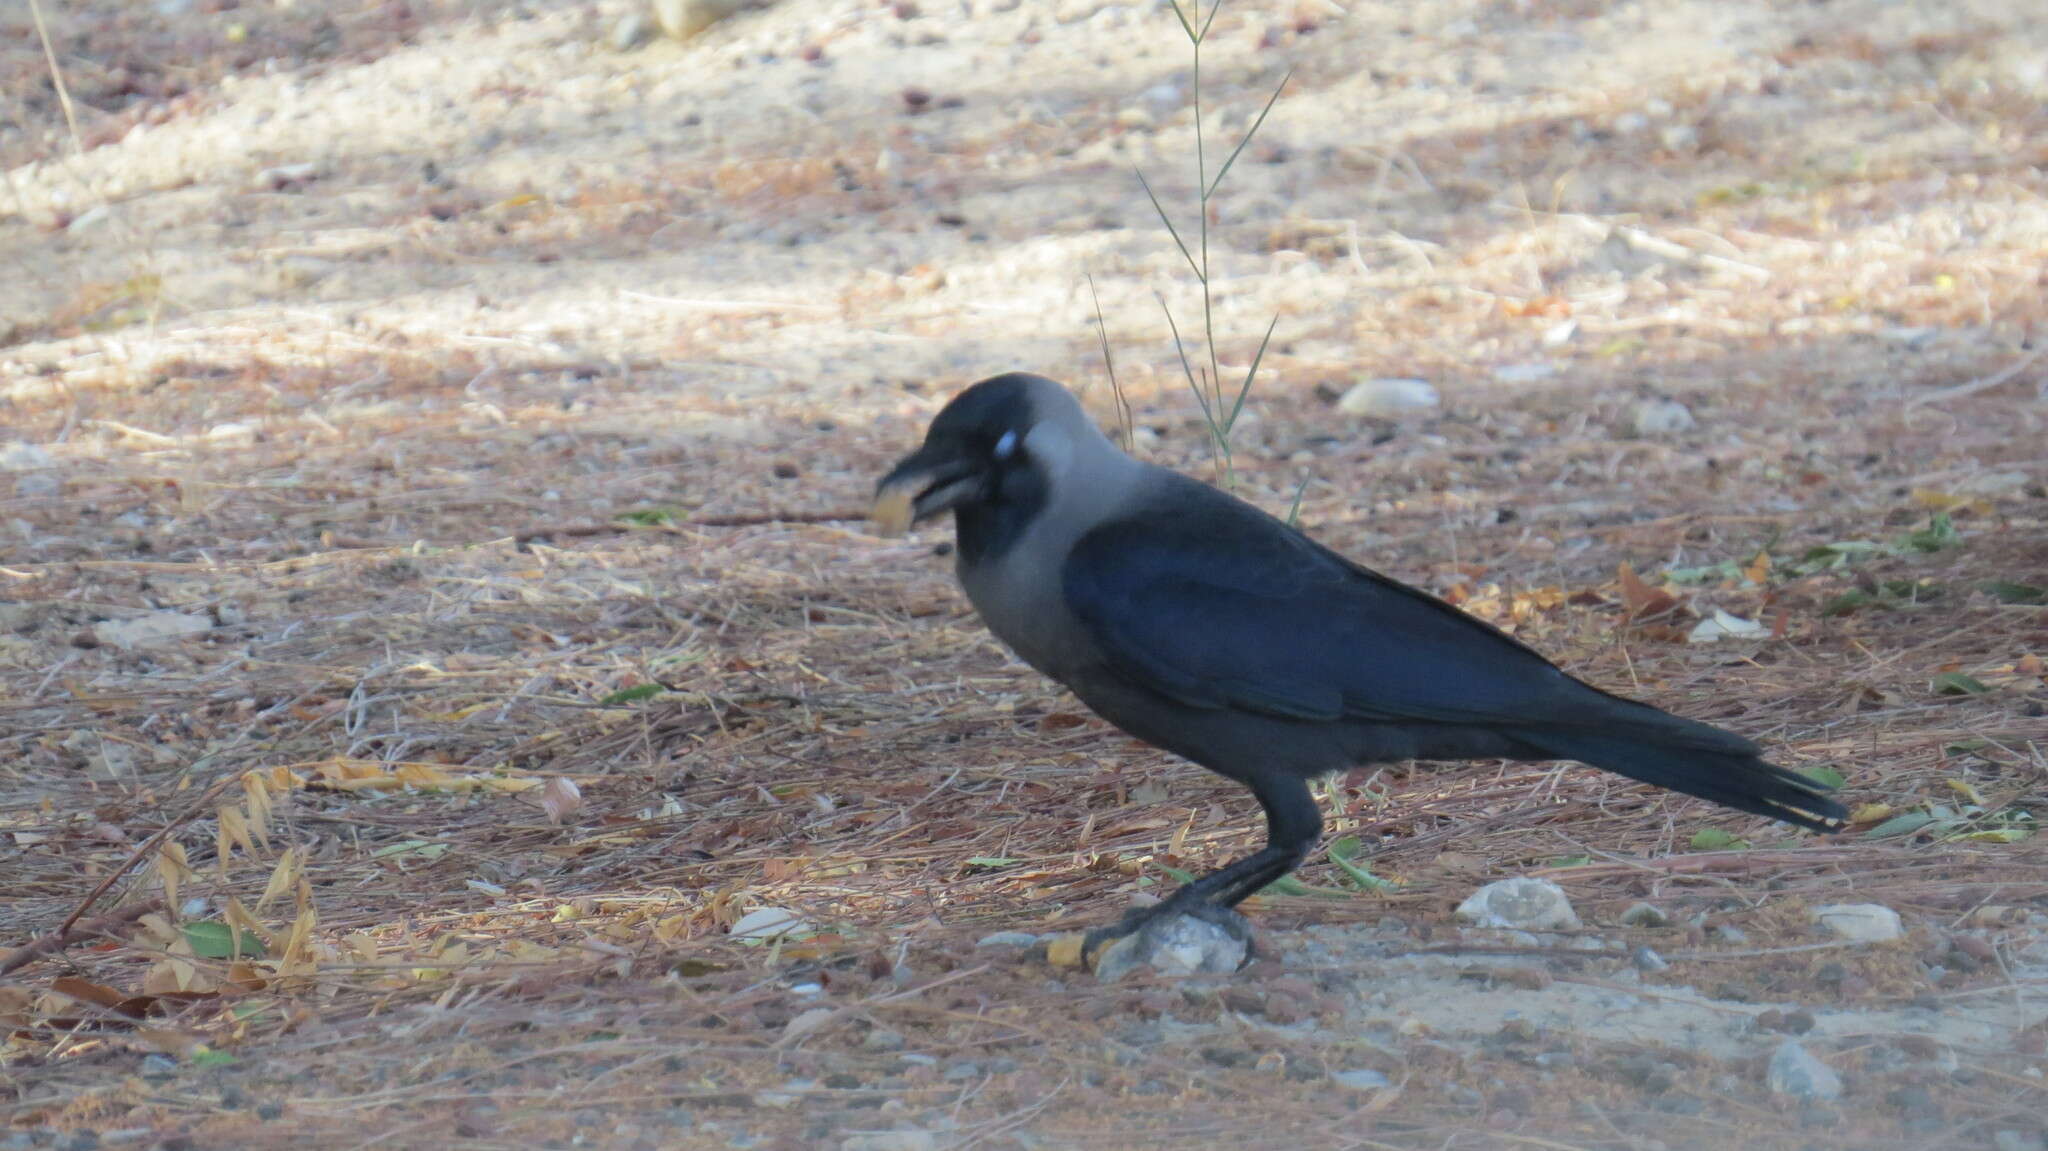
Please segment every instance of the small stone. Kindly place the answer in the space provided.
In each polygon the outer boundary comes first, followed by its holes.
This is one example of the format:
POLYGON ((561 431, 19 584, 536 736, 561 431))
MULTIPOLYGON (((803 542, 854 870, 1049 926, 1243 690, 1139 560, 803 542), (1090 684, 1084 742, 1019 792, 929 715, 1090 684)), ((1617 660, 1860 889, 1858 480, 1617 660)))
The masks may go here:
POLYGON ((1673 124, 1663 127, 1659 132, 1659 139, 1666 151, 1680 153, 1692 151, 1698 143, 1699 135, 1697 128, 1689 124, 1673 124))
POLYGON ((54 466, 55 460, 47 450, 38 445, 22 442, 9 442, 0 445, 0 471, 26 471, 54 466))
POLYGON ((901 1130, 897 1131, 869 1133, 850 1136, 841 1142, 839 1151, 936 1151, 938 1144, 936 1139, 931 1133, 920 1130, 901 1130))
POLYGON ((906 1038, 899 1032, 883 1028, 874 1028, 864 1037, 862 1043, 863 1049, 872 1052, 891 1052, 900 1051, 906 1044, 906 1038))
POLYGON ((795 1106, 803 1100, 803 1093, 814 1089, 818 1086, 814 1081, 805 1079, 790 1080, 782 1089, 757 1092, 753 1095, 753 1102, 758 1106, 775 1109, 785 1109, 795 1106))
POLYGON ((308 162, 277 166, 260 170, 255 177, 255 187, 261 190, 280 192, 297 190, 317 177, 319 173, 318 165, 308 162))
POLYGON ((1556 375, 1558 368, 1553 362, 1535 361, 1500 366, 1494 370, 1493 375, 1496 382, 1506 384, 1523 384, 1540 382, 1556 375))
POLYGON ((1346 391, 1337 404, 1338 410, 1348 415, 1388 417, 1432 410, 1439 406, 1440 398, 1436 389, 1425 380, 1411 378, 1374 378, 1359 382, 1346 391))
POLYGON ((732 925, 729 936, 736 940, 754 940, 765 941, 781 936, 788 936, 808 930, 808 924, 795 913, 783 908, 767 907, 748 912, 732 925))
POLYGON ((610 39, 610 44, 614 51, 622 53, 633 51, 648 42, 654 34, 655 24, 649 12, 634 9, 629 11, 614 25, 610 39))
POLYGON ((976 944, 977 948, 1011 947, 1026 948, 1036 945, 1038 938, 1034 933, 1015 931, 1001 931, 982 937, 976 944))
POLYGON ((1815 919, 1839 938, 1856 942, 1890 942, 1904 937, 1905 931, 1899 915, 1889 908, 1877 903, 1826 905, 1815 910, 1815 919))
POLYGON ((1458 917, 1479 927, 1543 931, 1577 929, 1581 923, 1563 890, 1549 881, 1525 877, 1517 877, 1485 885, 1465 900, 1457 909, 1458 917))
POLYGON ((1733 925, 1721 924, 1713 927, 1710 931, 1710 935, 1717 940, 1724 943, 1737 945, 1746 943, 1750 940, 1745 930, 1733 925))
POLYGON ((801 1038, 829 1022, 839 1014, 835 1008, 818 1007, 806 1010, 791 1018, 784 1028, 784 1041, 792 1041, 801 1038))
POLYGON ((1636 435, 1646 437, 1673 434, 1691 430, 1697 426, 1697 422, 1689 407, 1682 403, 1669 400, 1649 400, 1638 403, 1631 413, 1631 427, 1636 435))
POLYGON ((942 1074, 941 1078, 947 1081, 957 1082, 981 1078, 982 1071, 979 1065, 970 1061, 961 1061, 953 1064, 946 1068, 942 1074))
POLYGON ((173 611, 160 611, 126 619, 103 621, 92 626, 92 637, 102 644, 109 644, 127 650, 206 632, 214 626, 210 618, 173 611))
POLYGON ((1152 921, 1138 931, 1114 942, 1101 953, 1094 968, 1097 979, 1103 982, 1114 982, 1145 965, 1165 975, 1226 974, 1241 968, 1250 949, 1247 938, 1234 936, 1219 925, 1185 915, 1173 915, 1152 921))
POLYGON ((1392 1085, 1388 1076, 1376 1070, 1366 1069, 1355 1069, 1336 1072, 1330 1076, 1332 1081, 1341 1086, 1360 1091, 1374 1091, 1386 1089, 1392 1085))
POLYGON ((1654 950, 1647 946, 1639 946, 1632 955, 1632 963, 1641 972, 1662 972, 1671 966, 1654 950))
POLYGON ((1987 940, 1977 936, 1958 934, 1950 938, 1949 942, 1954 951, 1978 963, 1991 963, 1996 961, 1996 950, 1987 940))
POLYGON ((1620 918, 1620 923, 1625 926, 1638 927, 1665 927, 1671 922, 1666 912, 1652 904, 1645 902, 1637 902, 1623 912, 1620 918))
POLYGON ((1993 1134, 1993 1145, 1996 1151, 2041 1151, 2047 1144, 2038 1136, 2030 1137, 2021 1131, 2012 1129, 2000 1129, 1993 1134))
POLYGON ((1798 1041, 1788 1039, 1776 1049, 1768 1065, 1768 1085, 1774 1093, 1807 1100, 1833 1100, 1842 1093, 1842 1081, 1836 1072, 1810 1053, 1798 1041))
POLYGON ((746 0, 651 0, 655 18, 665 33, 678 40, 689 39, 746 7, 746 0))

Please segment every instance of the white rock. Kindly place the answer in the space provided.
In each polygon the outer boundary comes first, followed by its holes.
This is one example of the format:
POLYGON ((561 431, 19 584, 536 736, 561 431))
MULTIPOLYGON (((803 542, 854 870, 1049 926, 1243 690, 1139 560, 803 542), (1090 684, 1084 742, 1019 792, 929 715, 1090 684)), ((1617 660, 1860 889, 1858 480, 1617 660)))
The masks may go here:
POLYGON ((1356 1090, 1367 1091, 1381 1090, 1391 1086, 1391 1080, 1384 1074, 1376 1070, 1359 1069, 1342 1071, 1333 1073, 1330 1078, 1339 1085, 1356 1090))
POLYGON ((1712 616, 1699 622, 1688 636, 1688 643, 1713 643, 1725 638, 1756 638, 1765 635, 1768 629, 1760 623, 1736 617, 1717 608, 1712 616))
POLYGON ((1619 922, 1625 926, 1646 927, 1665 927, 1671 922, 1668 914, 1658 907, 1647 902, 1639 902, 1630 906, 1620 917, 1619 922))
POLYGON ((1102 982, 1114 982, 1145 965, 1166 976, 1233 973, 1243 965, 1249 950, 1246 939, 1234 937, 1217 924, 1183 915, 1174 915, 1154 920, 1142 929, 1109 945, 1096 960, 1095 974, 1102 982))
POLYGON ((652 6, 656 20, 668 35, 677 39, 688 39, 746 7, 746 0, 653 0, 652 6))
POLYGON ((126 619, 104 621, 93 625, 93 636, 102 643, 127 650, 210 631, 213 625, 210 618, 173 611, 161 611, 126 619))
POLYGON ((1533 931, 1576 929, 1582 925, 1563 890, 1549 881, 1525 877, 1517 877, 1489 884, 1477 890, 1457 908, 1457 917, 1480 927, 1514 929, 1533 931))
POLYGON ((1350 388, 1338 402, 1337 408, 1346 414, 1360 416, 1391 416, 1434 409, 1440 404, 1439 393, 1425 380, 1409 378, 1375 378, 1362 381, 1350 388))
POLYGON ((1033 933, 1017 931, 1003 931, 984 936, 976 942, 976 948, 1009 947, 1032 947, 1038 942, 1038 937, 1033 933))
POLYGON ((785 1027, 784 1041, 793 1041, 816 1030, 836 1017, 839 1013, 837 1009, 826 1007, 815 1007, 807 1010, 790 1019, 785 1027))
POLYGON ((1507 384, 1519 384, 1539 382, 1557 375, 1558 369, 1556 364, 1544 361, 1534 361, 1515 364, 1502 365, 1494 369, 1493 375, 1496 382, 1507 384))
POLYGON ((860 1134, 847 1137, 840 1145, 840 1151, 936 1151, 938 1144, 936 1138, 929 1132, 918 1130, 901 1130, 860 1134))
POLYGON ((11 442, 0 445, 0 471, 26 471, 54 466, 55 460, 47 450, 38 445, 24 442, 11 442))
POLYGON ((1888 942, 1904 938, 1905 930, 1899 915, 1889 908, 1877 903, 1827 905, 1815 910, 1815 919, 1841 939, 1858 942, 1888 942))
POLYGON ((614 26, 610 38, 611 47, 618 52, 629 52, 640 47, 650 39, 654 31, 654 26, 648 13, 633 9, 622 16, 614 26))
POLYGON ((1634 407, 1631 418, 1631 427, 1637 436, 1668 435, 1690 430, 1698 425, 1692 412, 1685 404, 1669 400, 1647 400, 1639 403, 1634 407))
POLYGON ((255 186, 260 190, 281 191, 293 189, 310 181, 319 176, 318 165, 307 162, 266 168, 258 172, 255 179, 255 186))
POLYGON ((752 940, 767 940, 808 930, 808 924, 797 914, 787 909, 772 907, 754 909, 743 916, 731 927, 730 936, 735 939, 752 940))
POLYGON ((1830 1067, 1808 1052, 1797 1041, 1788 1039, 1777 1048, 1768 1065, 1768 1085, 1773 1092, 1803 1099, 1833 1100, 1842 1093, 1842 1080, 1830 1067))

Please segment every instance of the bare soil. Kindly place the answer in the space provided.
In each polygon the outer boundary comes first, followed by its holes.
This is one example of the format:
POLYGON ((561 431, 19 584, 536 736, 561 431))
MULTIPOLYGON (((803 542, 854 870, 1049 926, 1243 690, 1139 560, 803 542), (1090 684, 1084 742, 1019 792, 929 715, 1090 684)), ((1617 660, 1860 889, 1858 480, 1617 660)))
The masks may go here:
POLYGON ((612 47, 623 5, 373 0, 337 5, 43 1, 54 75, 30 9, 0 16, 0 837, 0 1147, 679 1147, 2040 1148, 2048 1116, 2048 674, 2048 360, 2039 359, 2048 264, 2048 29, 2011 2, 1303 3, 1226 6, 1203 61, 1210 168, 1290 68, 1287 92, 1210 207, 1217 335, 1228 368, 1280 317, 1233 452, 1237 490, 1346 552, 1508 627, 1590 680, 1759 738, 1787 766, 1840 772, 1856 827, 1809 837, 1576 767, 1454 763, 1350 774, 1328 789, 1330 823, 1394 889, 1368 893, 1321 854, 1300 875, 1313 891, 1254 901, 1264 957, 1232 978, 1101 983, 985 935, 1072 931, 1260 842, 1249 798, 1102 725, 991 642, 952 585, 944 531, 884 542, 859 520, 874 478, 959 386, 1013 366, 1071 379, 1112 419, 1094 320, 1097 295, 1145 455, 1217 476, 1155 292, 1196 325, 1191 274, 1131 172, 1141 166, 1189 235, 1195 130, 1186 44, 1166 9, 1086 2, 788 0, 681 43, 612 47), (1538 936, 1460 927, 1451 910, 1480 883, 1524 873, 1561 884, 1587 926, 1538 936), (1346 415, 1339 398, 1376 376, 1427 379, 1444 402, 1398 419, 1346 415), (1774 1093, 1766 1065, 1789 1037, 1841 1076, 1837 1099, 1774 1093), (1901 913, 1905 940, 1835 940, 1813 909, 1861 901, 1901 913), (737 940, 731 925, 765 907, 800 916, 803 939, 737 940), (1709 644, 1686 641, 1717 609, 1762 631, 1709 644), (1670 923, 1623 926, 1643 900, 1670 923))

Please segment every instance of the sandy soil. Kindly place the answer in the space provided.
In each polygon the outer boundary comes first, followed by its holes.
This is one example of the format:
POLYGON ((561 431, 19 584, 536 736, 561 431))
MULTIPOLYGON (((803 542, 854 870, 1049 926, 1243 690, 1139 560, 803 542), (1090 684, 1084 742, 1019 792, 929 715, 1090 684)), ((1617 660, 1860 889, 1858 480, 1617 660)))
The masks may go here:
POLYGON ((984 935, 1065 931, 1257 842, 1244 797, 1093 722, 985 638, 950 585, 941 532, 881 542, 856 519, 874 477, 959 385, 1016 366, 1072 379, 1110 417, 1094 321, 1097 295, 1147 455, 1215 475, 1157 297, 1194 322, 1194 282, 1132 168, 1189 224, 1194 125, 1187 47, 1166 9, 1083 0, 785 1, 683 43, 613 44, 625 5, 371 0, 338 4, 45 3, 62 96, 25 7, 0 17, 0 773, 7 946, 86 924, 0 979, 0 1146, 1199 1147, 2041 1148, 2048 1125, 2048 859, 2030 829, 2048 804, 2048 615, 2048 380, 2038 348, 2048 265, 2048 31, 2009 2, 1246 3, 1224 10, 1203 60, 1209 144, 1234 139, 1289 70, 1288 91, 1209 209, 1217 327, 1224 363, 1242 365, 1279 318, 1234 456, 1239 490, 1349 552, 1513 628, 1587 677, 1767 740, 1789 765, 1839 770, 1863 820, 1845 837, 1802 838, 1576 770, 1484 764, 1346 777, 1330 791, 1333 835, 1359 836, 1395 892, 1360 893, 1321 855, 1302 875, 1320 894, 1260 898, 1268 957, 1235 978, 1102 984, 984 935), (1588 926, 1545 936, 1461 928, 1450 910, 1480 882, 1532 872, 1563 885, 1588 926), (1372 378, 1426 379, 1443 404, 1397 418, 1347 414, 1339 399, 1372 378), (1876 945, 1832 939, 1812 909, 1846 901, 1894 907, 1908 936, 1876 945), (1833 1099, 1774 1091, 1768 1063, 1789 1038, 1841 1075, 1833 1099), (791 908, 818 934, 777 948, 734 941, 728 928, 759 907, 791 908), (204 927, 244 914, 270 954, 254 964, 209 957, 204 927), (1683 642, 1715 608, 1768 628, 1755 639, 1683 642), (1644 621, 1623 563, 1681 606, 1644 621), (1670 923, 1624 925, 1639 900, 1670 923))

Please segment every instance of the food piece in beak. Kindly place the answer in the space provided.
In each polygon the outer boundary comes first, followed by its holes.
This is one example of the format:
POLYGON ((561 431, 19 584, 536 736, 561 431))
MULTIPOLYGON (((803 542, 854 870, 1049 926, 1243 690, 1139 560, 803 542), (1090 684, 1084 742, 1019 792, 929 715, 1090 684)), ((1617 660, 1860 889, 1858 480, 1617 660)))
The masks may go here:
POLYGON ((878 534, 886 538, 900 537, 907 532, 913 520, 913 502, 917 492, 915 480, 885 486, 878 491, 871 508, 870 518, 878 534))

